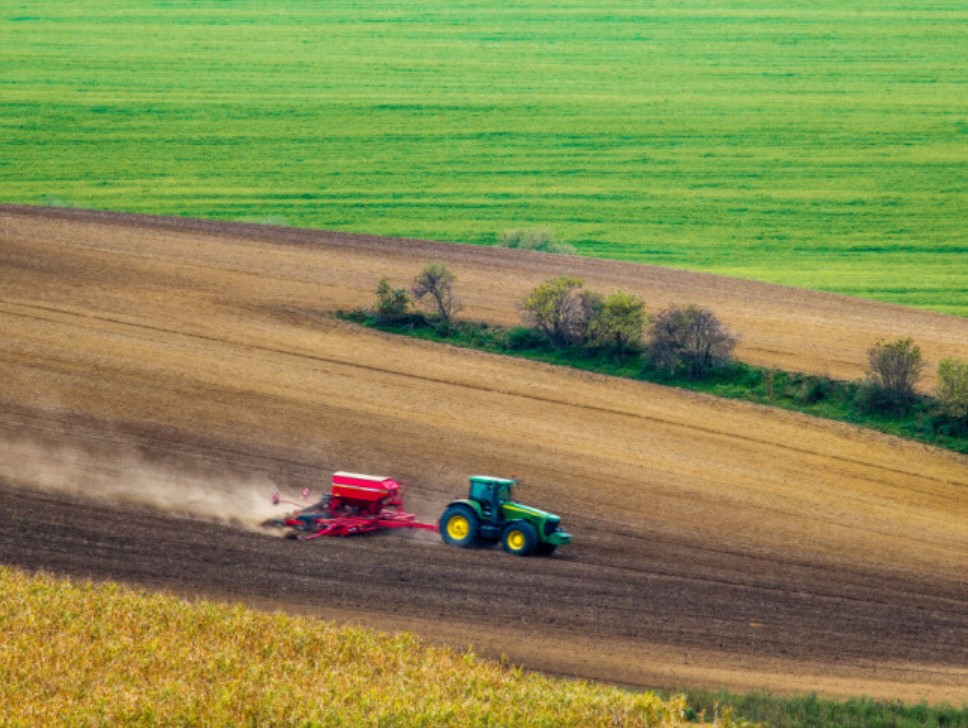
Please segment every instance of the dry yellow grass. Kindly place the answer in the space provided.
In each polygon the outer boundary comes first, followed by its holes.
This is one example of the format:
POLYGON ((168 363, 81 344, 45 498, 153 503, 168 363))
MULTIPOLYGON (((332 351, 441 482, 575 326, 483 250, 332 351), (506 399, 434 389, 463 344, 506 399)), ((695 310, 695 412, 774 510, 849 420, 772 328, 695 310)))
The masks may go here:
POLYGON ((506 726, 682 726, 682 699, 660 700, 650 693, 635 693, 573 680, 554 679, 449 649, 426 646, 411 634, 388 635, 305 618, 266 613, 205 601, 191 603, 163 595, 126 589, 113 584, 69 583, 43 575, 29 576, 0 565, 0 724, 12 726, 143 725, 414 726, 483 725, 506 726))

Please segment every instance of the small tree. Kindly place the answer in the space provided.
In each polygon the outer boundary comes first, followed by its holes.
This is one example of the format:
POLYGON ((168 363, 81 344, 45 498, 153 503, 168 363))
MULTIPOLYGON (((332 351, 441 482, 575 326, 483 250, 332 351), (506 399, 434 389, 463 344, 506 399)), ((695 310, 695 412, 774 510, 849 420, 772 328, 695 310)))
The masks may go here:
POLYGON ((915 398, 915 387, 925 365, 919 348, 910 337, 887 343, 879 341, 867 352, 868 364, 867 379, 860 385, 858 404, 864 409, 902 414, 908 409, 915 398))
POLYGON ((597 348, 611 352, 617 357, 621 358, 641 348, 647 318, 644 300, 620 290, 614 293, 598 299, 592 307, 591 319, 589 323, 589 336, 592 343, 597 348))
POLYGON ((535 288, 521 303, 524 319, 527 324, 536 328, 544 334, 553 347, 557 349, 583 341, 587 330, 591 301, 581 290, 584 282, 580 278, 565 276, 546 281, 535 288))
POLYGON ((425 309, 445 327, 449 327, 453 317, 461 308, 460 300, 453 294, 453 284, 457 277, 442 263, 434 262, 429 264, 416 276, 410 291, 415 301, 419 302, 425 309))
POLYGON ((376 289, 376 314, 379 321, 384 323, 398 319, 406 315, 410 304, 409 298, 405 289, 393 289, 387 278, 381 278, 376 289))
POLYGON ((951 358, 946 358, 939 363, 938 370, 938 397, 945 415, 953 419, 968 422, 968 362, 951 358))
POLYGON ((682 370, 692 379, 702 379, 714 368, 730 361, 737 340, 711 310, 694 305, 680 306, 672 305, 658 314, 652 322, 649 331, 648 356, 658 368, 670 374, 682 370))

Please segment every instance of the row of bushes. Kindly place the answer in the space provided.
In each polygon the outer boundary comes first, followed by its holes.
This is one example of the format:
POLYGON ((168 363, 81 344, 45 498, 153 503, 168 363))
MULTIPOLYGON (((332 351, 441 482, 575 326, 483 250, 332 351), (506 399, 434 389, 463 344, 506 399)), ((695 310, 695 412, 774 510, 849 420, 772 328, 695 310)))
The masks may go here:
MULTIPOLYGON (((607 354, 621 361, 633 356, 643 356, 659 369, 671 375, 683 375, 700 380, 714 369, 730 362, 737 340, 711 310, 694 305, 672 305, 653 316, 648 315, 643 299, 623 291, 605 294, 585 289, 583 279, 563 275, 544 282, 531 291, 519 304, 523 319, 532 334, 555 350, 587 355, 607 354)), ((396 323, 415 318, 432 321, 443 334, 453 327, 454 317, 461 309, 461 302, 452 289, 456 276, 442 263, 429 263, 415 278, 409 289, 393 288, 385 278, 378 282, 375 313, 380 323, 396 323), (411 312, 411 304, 416 304, 421 311, 411 312)))
MULTIPOLYGON (((505 346, 509 351, 544 347, 574 357, 608 357, 619 363, 641 356, 644 365, 667 376, 699 381, 734 365, 733 352, 738 339, 711 310, 695 305, 672 305, 651 316, 641 298, 622 291, 604 294, 586 289, 581 278, 564 276, 542 282, 518 303, 525 327, 507 331, 505 346)), ((930 412, 933 421, 952 434, 968 434, 968 362, 949 358, 939 364, 937 373, 939 384, 934 399, 918 394, 917 387, 926 365, 920 349, 910 337, 889 342, 879 341, 868 350, 866 377, 845 387, 820 377, 812 377, 802 399, 806 405, 822 401, 836 390, 841 397, 847 392, 859 412, 902 417, 915 408, 930 412)), ((377 323, 433 325, 439 334, 446 335, 455 327, 454 317, 463 307, 454 292, 455 275, 442 263, 430 263, 417 275, 409 289, 394 289, 385 278, 379 281, 374 315, 377 323)))

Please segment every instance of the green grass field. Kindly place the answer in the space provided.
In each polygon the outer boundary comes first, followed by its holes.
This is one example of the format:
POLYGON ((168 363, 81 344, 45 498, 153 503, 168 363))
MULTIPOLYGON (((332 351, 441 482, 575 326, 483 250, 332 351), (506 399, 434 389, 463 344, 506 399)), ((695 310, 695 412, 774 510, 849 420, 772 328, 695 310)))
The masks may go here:
POLYGON ((8 2, 0 12, 0 201, 77 206, 285 224, 488 244, 507 227, 547 226, 585 254, 708 271, 841 292, 968 316, 968 6, 955 0, 780 3, 757 0, 685 0, 678 2, 536 0, 508 3, 491 0, 328 2, 229 0, 8 2))

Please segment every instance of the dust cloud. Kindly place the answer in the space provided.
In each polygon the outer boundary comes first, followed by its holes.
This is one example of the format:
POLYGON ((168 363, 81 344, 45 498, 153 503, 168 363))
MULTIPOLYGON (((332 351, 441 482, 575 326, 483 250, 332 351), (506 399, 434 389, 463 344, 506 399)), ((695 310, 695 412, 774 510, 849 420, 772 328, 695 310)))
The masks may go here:
POLYGON ((74 446, 54 446, 26 440, 0 440, 0 477, 22 487, 101 502, 145 506, 188 518, 239 525, 256 530, 265 519, 279 515, 279 508, 272 505, 271 496, 277 487, 267 476, 238 477, 233 475, 177 469, 147 460, 138 452, 124 449, 108 453, 94 453, 74 446))

